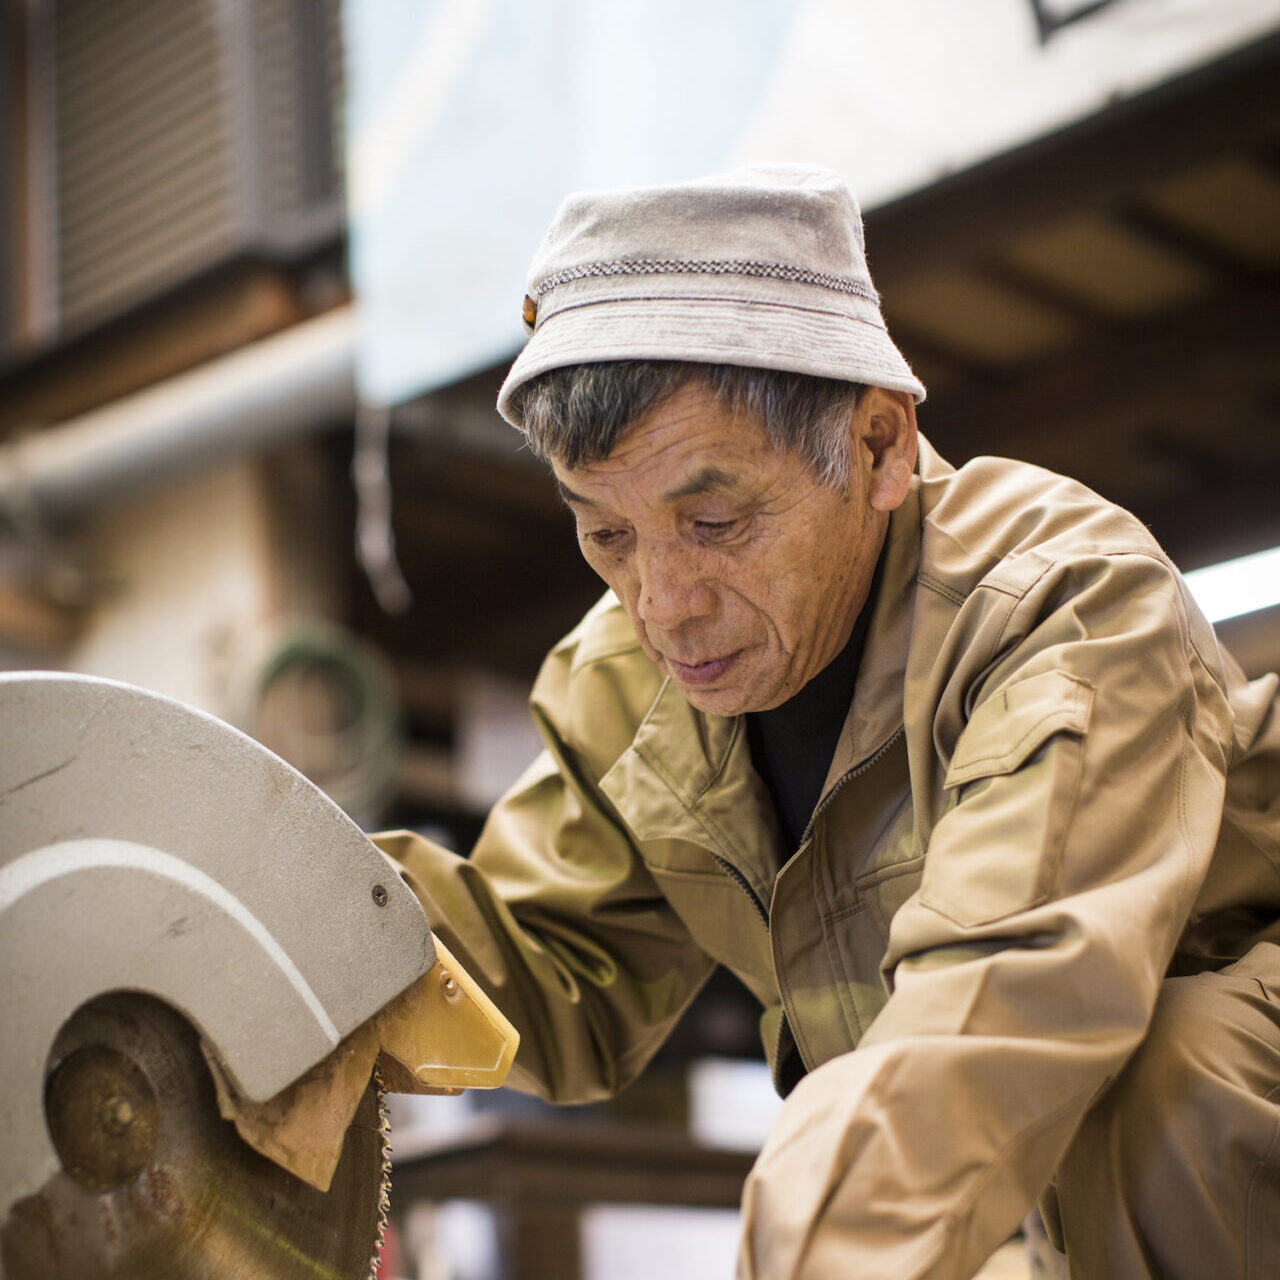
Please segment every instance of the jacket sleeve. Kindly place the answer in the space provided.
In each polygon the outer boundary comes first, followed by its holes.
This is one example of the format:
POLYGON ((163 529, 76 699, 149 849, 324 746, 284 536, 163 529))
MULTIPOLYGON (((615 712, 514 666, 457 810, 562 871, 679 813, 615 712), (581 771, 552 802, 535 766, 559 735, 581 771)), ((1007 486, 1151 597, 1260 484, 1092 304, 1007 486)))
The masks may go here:
POLYGON ((505 798, 494 808, 470 857, 464 859, 411 832, 392 832, 373 837, 381 849, 395 860, 421 902, 433 930, 514 1024, 521 1037, 511 1083, 559 1102, 584 1102, 614 1094, 638 1075, 711 972, 713 964, 692 940, 657 888, 597 782, 627 745, 656 688, 624 619, 631 652, 586 658, 578 632, 549 656, 535 685, 531 708, 547 747, 505 798))
MULTIPOLYGON (((1002 638, 977 678, 950 699, 966 710, 958 737, 940 745, 951 803, 928 837, 921 887, 893 919, 883 973, 892 994, 858 1047, 808 1075, 790 1096, 747 1184, 741 1278, 857 1276, 859 1280, 969 1277, 1008 1236, 1049 1182, 1083 1113, 1142 1041, 1165 972, 1212 855, 1220 817, 1231 730, 1212 634, 1189 602, 1178 576, 1159 558, 1137 553, 1050 566, 1016 601, 970 600, 1002 638)), ((939 669, 956 670, 955 655, 942 652, 939 669)))

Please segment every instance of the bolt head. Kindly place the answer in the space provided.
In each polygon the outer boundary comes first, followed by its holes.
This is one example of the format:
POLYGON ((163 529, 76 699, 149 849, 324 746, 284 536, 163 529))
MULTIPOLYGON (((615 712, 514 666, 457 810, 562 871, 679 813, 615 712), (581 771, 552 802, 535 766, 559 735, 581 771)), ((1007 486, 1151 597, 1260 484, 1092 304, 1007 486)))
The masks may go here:
POLYGON ((134 1107, 128 1098, 120 1095, 113 1095, 104 1103, 100 1116, 102 1127, 108 1134, 119 1135, 125 1132, 133 1122, 135 1114, 134 1107))

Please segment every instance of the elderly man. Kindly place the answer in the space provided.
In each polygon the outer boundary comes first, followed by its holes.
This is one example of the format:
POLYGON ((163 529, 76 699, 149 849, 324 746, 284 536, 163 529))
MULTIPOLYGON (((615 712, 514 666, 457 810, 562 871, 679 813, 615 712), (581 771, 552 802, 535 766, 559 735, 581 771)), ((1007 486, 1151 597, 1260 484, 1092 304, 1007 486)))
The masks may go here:
POLYGON ((1169 561, 1138 522, 1074 482, 1016 462, 981 458, 955 471, 917 434, 915 409, 925 392, 887 335, 866 265, 858 207, 834 175, 805 167, 762 167, 682 186, 578 195, 562 205, 533 266, 524 315, 533 335, 505 381, 498 408, 551 464, 586 557, 610 591, 547 659, 532 698, 547 750, 494 811, 469 861, 406 834, 384 837, 442 936, 522 1031, 516 1079, 555 1100, 591 1100, 617 1091, 637 1076, 716 964, 729 967, 761 1001, 763 1043, 785 1106, 746 1187, 740 1276, 960 1277, 971 1275, 1037 1200, 1076 1277, 1280 1276, 1280 724, 1274 675, 1249 685, 1218 645, 1169 561))

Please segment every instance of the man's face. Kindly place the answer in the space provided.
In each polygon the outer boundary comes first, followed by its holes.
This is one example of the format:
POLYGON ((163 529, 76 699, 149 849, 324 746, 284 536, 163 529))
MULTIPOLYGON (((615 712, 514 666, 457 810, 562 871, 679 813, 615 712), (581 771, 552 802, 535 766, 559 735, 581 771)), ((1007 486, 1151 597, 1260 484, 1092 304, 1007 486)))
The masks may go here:
POLYGON ((821 482, 797 453, 776 451, 760 426, 732 415, 698 384, 690 383, 631 427, 606 460, 571 469, 553 462, 556 479, 576 519, 579 542, 585 558, 624 604, 645 652, 667 670, 694 708, 724 716, 772 708, 789 699, 842 650, 866 597, 889 517, 868 501, 871 453, 855 439, 849 483, 840 491, 821 482))

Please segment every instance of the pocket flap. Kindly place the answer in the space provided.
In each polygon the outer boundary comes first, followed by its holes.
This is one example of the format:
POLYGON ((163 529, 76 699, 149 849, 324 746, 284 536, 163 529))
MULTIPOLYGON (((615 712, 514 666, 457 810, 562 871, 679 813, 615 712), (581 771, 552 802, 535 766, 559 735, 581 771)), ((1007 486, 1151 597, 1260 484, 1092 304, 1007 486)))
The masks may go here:
POLYGON ((1050 736, 1062 732, 1083 735, 1088 726, 1094 691, 1088 683, 1062 671, 1049 671, 1017 681, 978 705, 958 739, 943 785, 950 790, 978 778, 1007 774, 1019 768, 1050 736))

